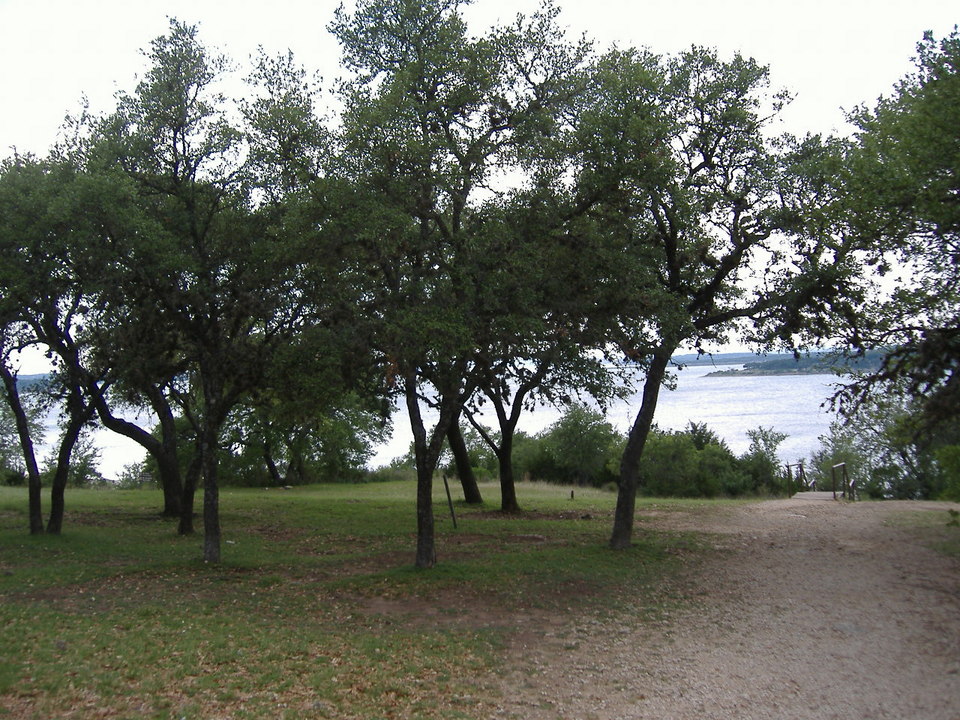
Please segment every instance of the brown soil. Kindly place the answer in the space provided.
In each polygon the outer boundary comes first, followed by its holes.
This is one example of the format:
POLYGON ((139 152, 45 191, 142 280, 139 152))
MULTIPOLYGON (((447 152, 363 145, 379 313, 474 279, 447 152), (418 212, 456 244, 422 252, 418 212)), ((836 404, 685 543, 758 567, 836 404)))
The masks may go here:
POLYGON ((949 518, 942 503, 887 502, 835 503, 829 494, 812 493, 790 499, 734 507, 704 516, 704 512, 648 514, 639 518, 639 527, 703 531, 714 549, 706 561, 686 571, 670 591, 684 600, 668 602, 658 618, 588 617, 570 627, 548 628, 542 632, 518 634, 502 684, 504 703, 494 717, 530 720, 587 720, 822 719, 960 720, 960 560, 931 546, 960 532, 945 525, 949 518))

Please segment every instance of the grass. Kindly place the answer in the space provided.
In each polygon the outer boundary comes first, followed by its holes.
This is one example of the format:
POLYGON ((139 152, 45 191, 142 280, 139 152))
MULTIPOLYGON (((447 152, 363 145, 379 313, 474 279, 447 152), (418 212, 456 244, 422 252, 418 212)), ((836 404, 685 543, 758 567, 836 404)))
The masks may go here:
MULTIPOLYGON (((214 567, 201 563, 201 537, 177 537, 175 521, 159 519, 160 493, 151 491, 70 490, 63 536, 28 536, 25 489, 0 488, 0 717, 228 718, 480 718, 492 715, 498 696, 496 673, 521 618, 540 613, 562 618, 626 607, 653 612, 662 601, 662 580, 678 567, 680 559, 701 552, 693 537, 641 532, 634 548, 621 554, 605 549, 615 497, 609 493, 578 489, 572 501, 568 489, 543 485, 521 485, 522 515, 505 518, 493 508, 457 506, 459 529, 453 529, 440 484, 436 500, 438 565, 430 571, 413 570, 415 488, 409 483, 314 486, 289 490, 226 489, 221 496, 224 562, 214 567)), ((690 503, 657 500, 658 511, 682 511, 690 503)), ((493 485, 482 487, 488 499, 497 496, 493 485)))

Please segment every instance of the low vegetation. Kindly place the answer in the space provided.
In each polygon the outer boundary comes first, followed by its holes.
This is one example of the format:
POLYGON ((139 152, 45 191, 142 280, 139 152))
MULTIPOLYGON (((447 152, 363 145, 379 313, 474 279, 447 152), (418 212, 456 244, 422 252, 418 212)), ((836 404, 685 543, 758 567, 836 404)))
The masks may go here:
MULTIPOLYGON (((62 536, 24 534, 25 488, 0 488, 0 717, 144 717, 319 718, 488 717, 497 700, 496 674, 512 637, 518 632, 535 633, 576 613, 605 613, 620 606, 635 609, 637 618, 675 600, 664 595, 667 577, 697 548, 691 537, 645 532, 629 553, 612 553, 603 546, 616 495, 599 490, 524 484, 527 512, 510 518, 487 508, 456 505, 457 529, 449 517, 438 517, 438 565, 429 573, 411 568, 409 509, 416 487, 408 482, 300 487, 292 490, 227 489, 222 500, 226 525, 224 562, 218 565, 196 561, 198 539, 177 536, 175 520, 162 520, 157 513, 159 491, 73 489, 62 536)), ((658 510, 685 507, 684 501, 658 502, 658 510)))

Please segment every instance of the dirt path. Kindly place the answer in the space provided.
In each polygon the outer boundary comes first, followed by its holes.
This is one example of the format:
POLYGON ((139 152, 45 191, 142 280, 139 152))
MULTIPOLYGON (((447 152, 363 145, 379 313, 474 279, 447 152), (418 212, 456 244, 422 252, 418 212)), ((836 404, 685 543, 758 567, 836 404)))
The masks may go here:
POLYGON ((591 622, 515 647, 515 669, 504 680, 504 695, 511 698, 497 717, 548 720, 827 719, 960 720, 960 561, 928 547, 935 535, 952 532, 943 503, 845 503, 801 497, 742 506, 706 517, 701 513, 638 517, 639 525, 704 531, 716 548, 715 556, 682 579, 676 590, 693 599, 656 623, 591 622), (925 531, 917 530, 917 513, 928 513, 925 531))

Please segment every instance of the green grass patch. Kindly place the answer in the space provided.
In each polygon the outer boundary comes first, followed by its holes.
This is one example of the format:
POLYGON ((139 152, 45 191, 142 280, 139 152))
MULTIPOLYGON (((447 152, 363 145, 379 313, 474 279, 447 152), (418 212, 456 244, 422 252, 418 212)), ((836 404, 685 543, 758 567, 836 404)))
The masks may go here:
MULTIPOLYGON (((411 483, 314 486, 288 490, 227 489, 221 493, 224 562, 213 567, 200 562, 202 535, 178 537, 175 521, 159 518, 159 492, 70 490, 62 536, 28 536, 25 489, 0 487, 0 718, 92 717, 371 718, 382 717, 489 718, 497 701, 495 675, 520 620, 542 612, 561 619, 620 608, 654 607, 663 600, 658 592, 681 556, 701 553, 696 537, 638 530, 636 547, 616 553, 606 547, 616 497, 606 492, 553 486, 520 485, 523 514, 505 517, 493 507, 456 506, 458 528, 454 528, 439 483, 436 500, 438 566, 428 571, 414 570, 415 488, 411 483)), ((658 501, 657 512, 691 511, 692 501, 658 501)), ((495 486, 483 486, 487 498, 497 497, 495 486)), ((655 502, 640 499, 640 511, 655 502)))
POLYGON ((892 525, 908 529, 915 534, 929 547, 949 557, 960 558, 960 504, 947 502, 935 503, 927 502, 925 509, 899 513, 886 521, 892 525))

